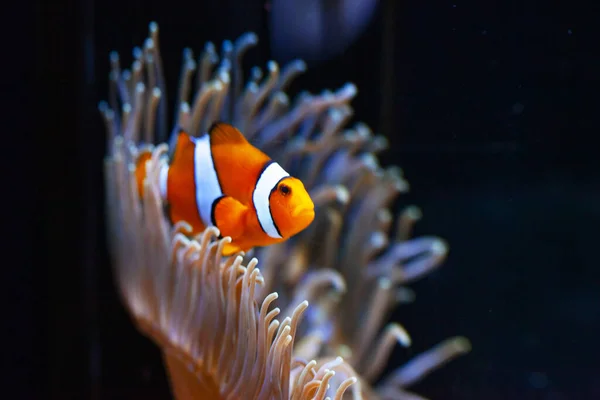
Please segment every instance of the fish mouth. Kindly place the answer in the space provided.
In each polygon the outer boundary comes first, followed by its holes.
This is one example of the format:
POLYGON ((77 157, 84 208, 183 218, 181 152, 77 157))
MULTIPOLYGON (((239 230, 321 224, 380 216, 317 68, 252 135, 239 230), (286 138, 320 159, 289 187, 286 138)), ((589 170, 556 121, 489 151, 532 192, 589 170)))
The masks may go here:
POLYGON ((314 208, 299 207, 292 212, 292 218, 291 222, 293 226, 292 231, 293 231, 292 236, 300 232, 305 229, 313 222, 315 217, 315 213, 314 208))
POLYGON ((292 216, 295 218, 314 218, 315 214, 314 207, 313 209, 305 208, 297 208, 297 209, 293 211, 292 216))

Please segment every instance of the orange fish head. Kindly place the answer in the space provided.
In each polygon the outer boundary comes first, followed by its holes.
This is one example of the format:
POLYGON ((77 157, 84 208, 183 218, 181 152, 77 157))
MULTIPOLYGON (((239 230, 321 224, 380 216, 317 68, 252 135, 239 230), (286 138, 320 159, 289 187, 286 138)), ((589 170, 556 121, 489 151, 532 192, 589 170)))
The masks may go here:
POLYGON ((292 177, 287 177, 280 181, 270 197, 270 205, 271 211, 274 221, 283 237, 288 238, 300 232, 310 225, 315 216, 314 204, 303 184, 299 179, 292 177))

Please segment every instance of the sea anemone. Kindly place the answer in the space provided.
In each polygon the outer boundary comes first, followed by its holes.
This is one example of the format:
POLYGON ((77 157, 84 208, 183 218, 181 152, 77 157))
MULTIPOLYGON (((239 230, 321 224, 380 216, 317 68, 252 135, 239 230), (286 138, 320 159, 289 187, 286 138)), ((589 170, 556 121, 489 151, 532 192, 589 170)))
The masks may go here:
POLYGON ((343 129, 353 113, 349 103, 356 93, 355 85, 347 84, 339 90, 318 95, 300 94, 292 106, 284 91, 294 77, 304 70, 304 63, 296 60, 281 71, 275 62, 268 62, 266 78, 259 67, 254 67, 245 86, 240 57, 258 40, 254 34, 245 34, 234 43, 224 42, 220 58, 210 42, 196 62, 190 49, 185 50, 174 125, 200 136, 215 119, 233 123, 256 145, 305 183, 316 204, 316 219, 307 230, 283 243, 231 257, 221 257, 221 248, 230 238, 218 239, 218 229, 210 228, 192 238, 187 223, 169 224, 157 188, 158 172, 167 159, 168 147, 164 142, 168 135, 164 77, 158 43, 158 26, 150 23, 150 36, 141 48, 135 48, 132 69, 121 71, 116 53, 111 54, 110 101, 99 105, 107 126, 108 152, 105 163, 109 246, 116 279, 124 303, 140 331, 152 339, 161 348, 174 395, 179 399, 343 399, 421 399, 404 389, 431 370, 470 349, 466 338, 451 338, 409 362, 375 386, 395 342, 408 347, 412 339, 398 322, 381 329, 392 308, 415 297, 406 286, 441 264, 447 252, 447 244, 437 237, 410 238, 412 229, 421 212, 412 206, 395 217, 389 209, 398 195, 409 188, 398 167, 382 168, 374 155, 388 146, 384 137, 374 135, 365 124, 343 129), (138 196, 133 165, 139 152, 152 149, 152 157, 148 162, 143 199, 138 196))

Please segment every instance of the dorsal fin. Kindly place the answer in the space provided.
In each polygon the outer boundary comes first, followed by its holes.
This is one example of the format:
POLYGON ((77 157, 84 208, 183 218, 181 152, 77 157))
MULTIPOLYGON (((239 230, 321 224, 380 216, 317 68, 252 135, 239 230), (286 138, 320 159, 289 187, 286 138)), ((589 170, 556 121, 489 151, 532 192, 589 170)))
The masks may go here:
POLYGON ((174 131, 174 135, 171 139, 171 143, 169 147, 169 164, 172 165, 176 160, 180 159, 185 148, 189 146, 194 147, 195 145, 194 138, 190 135, 183 129, 179 128, 178 130, 174 131))
POLYGON ((248 142, 244 136, 238 129, 231 125, 223 122, 216 122, 211 125, 208 131, 208 133, 210 136, 211 143, 214 145, 225 144, 247 144, 248 142))
POLYGON ((180 126, 175 126, 171 133, 171 134, 168 145, 169 145, 168 156, 169 156, 169 160, 172 161, 174 157, 178 147, 181 135, 184 134, 188 136, 190 135, 180 126))

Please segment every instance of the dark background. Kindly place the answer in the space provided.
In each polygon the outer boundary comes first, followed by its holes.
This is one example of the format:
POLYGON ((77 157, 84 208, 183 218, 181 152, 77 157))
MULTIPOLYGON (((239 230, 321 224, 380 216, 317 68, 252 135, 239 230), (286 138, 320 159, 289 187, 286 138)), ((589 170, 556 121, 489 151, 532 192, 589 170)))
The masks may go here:
MULTIPOLYGON (((310 69, 293 87, 318 91, 355 81, 360 91, 353 103, 357 118, 388 137, 392 148, 381 157, 383 165, 400 164, 412 186, 397 205, 418 204, 425 216, 418 225, 417 234, 436 234, 448 240, 452 249, 442 269, 412 286, 417 294, 417 303, 400 309, 395 316, 413 335, 414 345, 410 352, 396 350, 390 368, 450 336, 460 334, 471 338, 474 351, 431 375, 413 389, 434 399, 600 399, 600 273, 598 251, 600 212, 600 165, 597 146, 600 55, 592 27, 598 22, 598 9, 579 7, 577 2, 488 1, 383 1, 365 33, 344 53, 310 69)), ((6 263, 3 281, 7 298, 5 358, 9 381, 20 391, 16 398, 134 398, 163 399, 169 396, 157 349, 133 329, 113 287, 104 243, 102 169, 105 129, 95 107, 107 96, 108 52, 117 49, 129 65, 132 46, 142 44, 151 20, 159 22, 169 95, 174 95, 183 47, 191 46, 197 53, 208 39, 217 43, 251 29, 259 34, 262 44, 247 55, 250 63, 264 66, 270 57, 269 28, 263 1, 86 1, 36 5, 34 20, 24 11, 36 52, 30 52, 11 27, 6 34, 5 64, 14 71, 5 75, 4 90, 18 114, 8 116, 15 142, 7 153, 15 158, 4 184, 11 195, 4 215, 13 237, 29 239, 23 249, 9 248, 10 257, 22 256, 21 262, 6 263), (35 126, 37 170, 30 167, 21 150, 35 126), (32 100, 41 112, 33 113, 26 108, 32 100), (12 212, 25 204, 33 213, 12 212), (21 90, 33 81, 38 91, 21 90), (40 223, 29 229, 28 220, 40 223), (25 59, 26 69, 15 62, 25 59)))

